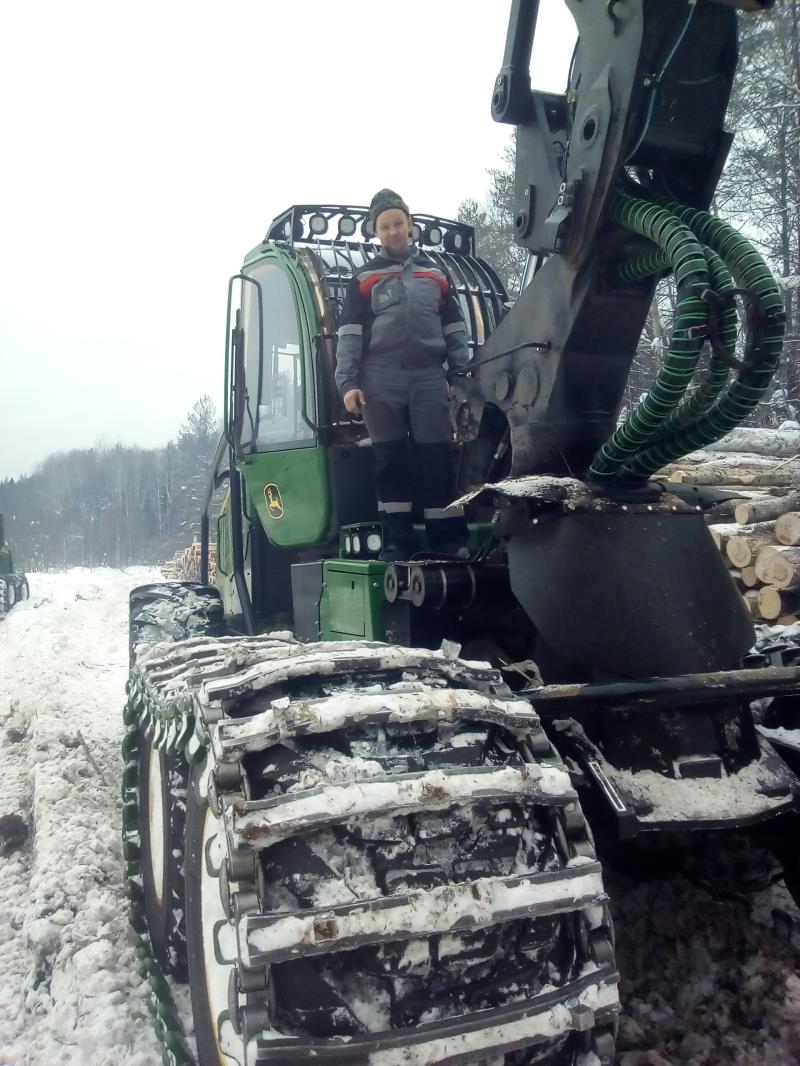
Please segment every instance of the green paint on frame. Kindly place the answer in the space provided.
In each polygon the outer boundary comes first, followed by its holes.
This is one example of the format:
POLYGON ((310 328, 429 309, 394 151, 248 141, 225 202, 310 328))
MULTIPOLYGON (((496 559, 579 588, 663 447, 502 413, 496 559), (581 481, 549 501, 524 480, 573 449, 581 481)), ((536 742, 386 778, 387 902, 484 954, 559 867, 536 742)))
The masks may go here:
POLYGON ((283 548, 315 544, 324 539, 328 532, 331 518, 331 504, 326 450, 318 445, 249 455, 241 458, 238 467, 243 477, 249 499, 256 511, 270 542, 283 548))

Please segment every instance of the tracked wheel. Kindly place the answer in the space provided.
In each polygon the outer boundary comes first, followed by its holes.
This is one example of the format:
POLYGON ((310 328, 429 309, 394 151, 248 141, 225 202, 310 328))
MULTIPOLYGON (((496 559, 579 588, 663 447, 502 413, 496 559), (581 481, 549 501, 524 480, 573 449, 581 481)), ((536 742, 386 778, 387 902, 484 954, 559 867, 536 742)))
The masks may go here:
POLYGON ((527 703, 491 692, 489 669, 475 670, 406 649, 376 650, 377 646, 286 646, 268 657, 223 677, 219 669, 195 694, 213 724, 206 759, 191 772, 186 821, 186 906, 191 990, 199 1066, 320 1061, 339 1063, 495 1063, 564 1065, 613 1062, 617 993, 613 941, 599 865, 569 780, 527 703))
POLYGON ((224 827, 208 805, 206 789, 209 777, 202 771, 193 773, 188 792, 185 846, 186 872, 185 897, 187 912, 187 937, 192 1011, 199 1066, 245 1066, 244 1036, 234 1026, 229 1007, 229 984, 235 979, 238 957, 235 932, 225 908, 228 898, 222 878, 226 855, 224 827))
POLYGON ((135 587, 130 594, 129 607, 129 649, 131 666, 135 666, 137 651, 148 652, 153 645, 164 642, 174 642, 201 635, 207 636, 222 635, 225 631, 223 613, 218 591, 214 588, 189 582, 162 582, 135 587))
POLYGON ((13 580, 9 579, 5 583, 5 606, 7 611, 10 611, 17 602, 17 593, 13 580))
POLYGON ((179 981, 187 980, 186 941, 184 910, 183 851, 187 774, 188 769, 182 756, 175 757, 155 747, 146 738, 139 748, 139 781, 141 869, 145 913, 153 953, 163 971, 179 981))
MULTIPOLYGON (((133 726, 136 754, 133 771, 136 817, 133 835, 136 855, 137 883, 140 887, 140 902, 150 950, 162 973, 184 982, 187 978, 183 857, 188 766, 182 752, 169 744, 153 713, 145 713, 133 726)), ((201 634, 212 636, 223 631, 221 605, 216 590, 186 583, 161 583, 134 588, 130 598, 130 649, 132 665, 136 673, 155 648, 201 634)))

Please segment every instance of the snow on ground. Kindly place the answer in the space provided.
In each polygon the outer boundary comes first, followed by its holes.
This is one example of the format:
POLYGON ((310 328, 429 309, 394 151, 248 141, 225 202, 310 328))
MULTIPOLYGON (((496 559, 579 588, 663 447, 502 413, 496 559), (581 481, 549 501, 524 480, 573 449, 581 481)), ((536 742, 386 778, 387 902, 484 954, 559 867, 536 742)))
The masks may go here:
MULTIPOLYGON (((0 1065, 10 1066, 157 1066, 160 1057, 148 1014, 146 986, 139 977, 127 921, 120 838, 121 712, 127 666, 127 593, 132 586, 158 578, 157 572, 138 568, 127 572, 100 569, 31 576, 31 597, 0 623, 0 842, 0 1065)), ((635 881, 616 870, 607 879, 614 906, 624 1009, 621 1031, 619 1066, 794 1066, 800 1062, 800 927, 797 910, 780 887, 761 894, 753 901, 714 894, 679 878, 635 881), (775 907, 784 921, 773 929, 775 907)))
POLYGON ((0 624, 0 816, 21 816, 30 833, 22 845, 0 860, 0 1063, 30 1066, 154 1066, 161 1060, 147 1008, 147 990, 137 971, 123 881, 120 796, 122 711, 127 665, 127 593, 135 585, 161 578, 156 571, 139 568, 128 571, 75 569, 61 575, 30 575, 31 599, 18 605, 0 624))

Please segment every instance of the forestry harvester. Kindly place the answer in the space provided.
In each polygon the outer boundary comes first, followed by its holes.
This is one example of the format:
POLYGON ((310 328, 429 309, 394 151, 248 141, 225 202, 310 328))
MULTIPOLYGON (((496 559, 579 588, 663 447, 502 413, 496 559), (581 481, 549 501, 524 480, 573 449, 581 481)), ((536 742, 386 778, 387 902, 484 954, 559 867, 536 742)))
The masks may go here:
POLYGON ((7 614, 17 602, 29 599, 29 582, 23 571, 15 568, 11 548, 5 539, 3 515, 0 513, 0 618, 7 614))
POLYGON ((791 711, 800 687, 800 666, 756 654, 753 625, 703 521, 719 495, 651 479, 662 465, 721 436, 747 417, 769 387, 781 353, 785 313, 778 286, 752 245, 708 209, 732 139, 723 124, 737 60, 737 20, 769 0, 566 0, 580 32, 565 95, 531 91, 529 68, 539 0, 513 0, 504 62, 491 99, 494 119, 517 126, 515 237, 530 253, 522 293, 511 308, 495 273, 477 256, 470 227, 432 215, 415 215, 417 241, 454 281, 468 329, 473 358, 454 387, 457 475, 470 520, 473 550, 469 559, 433 557, 423 549, 408 561, 385 564, 365 427, 347 416, 334 387, 337 319, 349 279, 377 250, 366 210, 340 204, 296 205, 277 217, 229 284, 224 433, 209 484, 202 528, 201 581, 146 585, 132 592, 124 790, 125 853, 133 916, 166 1063, 236 1066, 306 1063, 425 1066, 432 1063, 583 1066, 613 1063, 619 1001, 613 930, 597 847, 642 849, 652 840, 737 838, 779 854, 788 884, 797 890, 796 805, 800 784, 788 762, 760 733, 752 701, 791 711), (657 382, 628 418, 617 424, 624 388, 657 281, 672 272, 678 289, 674 330, 657 382), (216 582, 208 586, 209 505, 214 489, 229 482, 217 523, 216 582), (166 977, 190 983, 194 1037, 186 1037, 166 977), (746 340, 737 347, 739 309, 746 311, 746 340))

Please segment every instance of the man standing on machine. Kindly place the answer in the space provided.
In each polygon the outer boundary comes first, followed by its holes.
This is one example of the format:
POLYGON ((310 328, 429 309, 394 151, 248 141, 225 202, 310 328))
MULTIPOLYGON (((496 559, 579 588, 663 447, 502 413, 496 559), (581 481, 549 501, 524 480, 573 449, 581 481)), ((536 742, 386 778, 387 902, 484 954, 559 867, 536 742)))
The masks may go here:
POLYGON ((378 507, 384 530, 383 560, 390 561, 407 558, 417 550, 411 515, 414 498, 423 509, 430 550, 437 554, 465 554, 468 532, 462 509, 446 507, 454 497, 448 388, 443 365, 454 371, 467 365, 469 354, 465 325, 450 278, 412 242, 413 221, 404 200, 390 189, 382 189, 372 198, 369 215, 383 252, 357 271, 349 284, 338 331, 336 382, 348 412, 364 416, 373 446, 378 507), (419 478, 417 494, 411 489, 414 470, 419 478))

